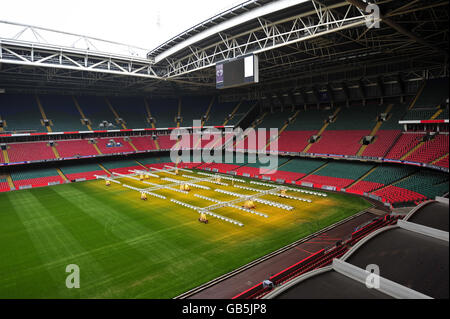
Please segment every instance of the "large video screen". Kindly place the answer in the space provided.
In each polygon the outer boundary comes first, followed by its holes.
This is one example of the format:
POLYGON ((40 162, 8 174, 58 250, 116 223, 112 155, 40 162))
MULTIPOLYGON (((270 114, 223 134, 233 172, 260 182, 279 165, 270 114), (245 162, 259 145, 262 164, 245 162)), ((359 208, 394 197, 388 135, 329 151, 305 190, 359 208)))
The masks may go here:
POLYGON ((255 55, 248 55, 243 57, 218 63, 216 66, 216 88, 221 89, 240 86, 259 82, 258 57, 255 55))

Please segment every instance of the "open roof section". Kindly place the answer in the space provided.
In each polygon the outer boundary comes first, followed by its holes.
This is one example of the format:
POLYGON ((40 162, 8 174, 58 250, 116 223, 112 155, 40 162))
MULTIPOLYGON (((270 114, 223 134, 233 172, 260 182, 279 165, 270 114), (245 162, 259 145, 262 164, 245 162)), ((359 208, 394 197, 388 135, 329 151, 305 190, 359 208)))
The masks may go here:
MULTIPOLYGON (((180 37, 169 41, 161 47, 150 52, 148 56, 155 62, 157 67, 167 67, 166 78, 178 77, 192 72, 201 71, 215 65, 217 62, 242 56, 252 53, 259 54, 274 51, 276 56, 290 56, 297 53, 304 53, 305 49, 302 44, 306 43, 306 51, 312 49, 321 49, 320 46, 326 46, 330 41, 324 44, 312 43, 316 39, 340 31, 366 27, 366 13, 356 6, 344 0, 281 0, 277 1, 271 1, 251 10, 243 11, 239 14, 235 13, 223 21, 217 20, 216 24, 201 30, 195 27, 180 37)), ((311 54, 306 54, 307 58, 311 54)))
POLYGON ((172 48, 176 45, 204 31, 225 21, 227 21, 237 16, 268 3, 276 1, 277 0, 248 0, 240 4, 232 7, 222 12, 217 14, 210 18, 201 22, 181 33, 173 37, 155 48, 148 53, 148 57, 155 57, 172 48))
POLYGON ((236 34, 250 30, 259 25, 257 19, 270 16, 277 13, 279 18, 279 11, 288 9, 283 15, 285 18, 291 16, 299 10, 302 11, 312 7, 312 0, 249 0, 214 16, 200 23, 162 44, 148 53, 148 57, 154 58, 156 63, 170 56, 177 57, 187 48, 191 45, 199 45, 204 47, 220 40, 220 32, 228 31, 232 34, 236 34), (293 7, 303 4, 299 9, 293 7))
MULTIPOLYGON (((325 28, 332 33, 334 27, 348 27, 346 25, 359 20, 359 25, 365 24, 365 13, 345 0, 257 0, 245 2, 211 18, 199 24, 176 36, 149 52, 147 56, 159 66, 170 65, 174 62, 185 61, 192 56, 206 55, 208 64, 202 66, 212 66, 216 62, 243 55, 253 52, 258 53, 271 50, 299 40, 307 33, 317 38, 321 35, 318 31, 324 31, 325 28), (231 55, 227 52, 220 52, 224 46, 233 51, 231 55), (339 16, 332 12, 332 10, 340 10, 339 16), (211 56, 213 50, 215 54, 211 56)), ((202 62, 192 70, 201 70, 202 62)), ((169 69, 166 77, 174 76, 169 69)))

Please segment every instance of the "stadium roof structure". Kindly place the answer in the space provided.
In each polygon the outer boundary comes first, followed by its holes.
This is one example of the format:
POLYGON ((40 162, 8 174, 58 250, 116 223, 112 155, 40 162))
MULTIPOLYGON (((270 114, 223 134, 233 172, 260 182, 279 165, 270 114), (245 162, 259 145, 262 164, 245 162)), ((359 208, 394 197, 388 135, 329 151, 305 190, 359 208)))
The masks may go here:
POLYGON ((436 198, 437 200, 425 202, 414 208, 403 220, 399 220, 397 225, 384 227, 374 232, 359 242, 339 259, 334 259, 331 266, 323 267, 301 276, 271 291, 265 298, 293 299, 304 298, 328 298, 332 299, 348 298, 357 299, 418 298, 422 299, 435 298, 449 298, 448 280, 449 272, 449 235, 448 230, 449 216, 448 212, 449 206, 448 198, 436 198), (379 271, 380 283, 379 287, 370 288, 366 285, 369 272, 365 269, 370 265, 376 265, 379 271))
POLYGON ((151 51, 102 40, 31 26, 8 23, 9 28, 13 25, 20 29, 6 35, 0 26, 0 82, 2 87, 10 87, 39 90, 76 90, 89 93, 160 95, 187 94, 208 94, 217 93, 215 87, 215 63, 256 53, 259 57, 260 84, 226 90, 225 93, 253 93, 302 90, 306 87, 325 86, 335 83, 377 84, 390 77, 398 81, 437 76, 448 73, 448 1, 444 0, 381 0, 373 1, 378 10, 368 10, 365 0, 248 0, 206 20, 167 41, 151 51), (72 41, 48 43, 42 33, 59 33, 63 40, 71 37, 72 41), (34 39, 20 40, 25 31, 33 33, 34 39), (110 47, 120 48, 120 53, 105 51, 99 47, 110 47), (99 41, 108 46, 99 46, 99 41))
MULTIPOLYGON (((235 17, 259 7, 270 2, 275 0, 248 0, 216 15, 204 21, 173 37, 147 53, 149 58, 156 58, 158 61, 162 59, 161 55, 168 56, 167 50, 176 50, 175 46, 181 44, 185 45, 185 41, 189 39, 191 42, 193 36, 201 33, 206 30, 210 31, 213 27, 218 25, 235 17)), ((205 34, 201 34, 201 38, 205 38, 205 34)))

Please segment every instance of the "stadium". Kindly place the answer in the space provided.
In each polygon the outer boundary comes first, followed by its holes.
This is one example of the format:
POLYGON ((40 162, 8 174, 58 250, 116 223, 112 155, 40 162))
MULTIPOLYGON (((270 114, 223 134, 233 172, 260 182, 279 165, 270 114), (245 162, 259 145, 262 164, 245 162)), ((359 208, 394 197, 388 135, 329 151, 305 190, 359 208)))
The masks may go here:
POLYGON ((448 1, 360 0, 248 0, 210 17, 152 49, 144 49, 113 41, 11 21, 0 21, 0 299, 8 299, 267 299, 448 299, 449 206, 449 128, 448 1))

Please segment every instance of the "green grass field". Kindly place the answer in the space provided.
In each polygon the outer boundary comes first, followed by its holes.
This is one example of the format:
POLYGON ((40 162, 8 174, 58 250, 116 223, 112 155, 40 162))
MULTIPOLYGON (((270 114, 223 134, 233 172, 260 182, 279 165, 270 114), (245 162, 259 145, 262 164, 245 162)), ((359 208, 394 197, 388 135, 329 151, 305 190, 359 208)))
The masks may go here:
MULTIPOLYGON (((146 202, 139 199, 140 193, 113 183, 110 187, 106 187, 104 181, 99 180, 10 192, 0 194, 0 298, 171 298, 226 273, 360 211, 371 205, 364 199, 343 194, 328 193, 328 198, 291 192, 287 194, 312 199, 312 204, 265 194, 263 198, 295 206, 292 212, 256 203, 256 210, 270 215, 265 218, 231 208, 221 208, 214 212, 244 223, 242 227, 210 217, 208 224, 198 223, 199 214, 193 210, 150 196, 146 202), (67 264, 77 264, 80 268, 81 287, 77 289, 66 289, 67 264)), ((199 183, 211 187, 211 191, 194 188, 188 195, 166 190, 154 192, 198 206, 204 207, 214 203, 194 197, 195 193, 221 200, 230 200, 236 197, 214 192, 213 188, 220 188, 243 194, 254 193, 231 186, 218 186, 209 182, 199 183)), ((119 180, 131 186, 143 188, 149 186, 127 178, 119 180)), ((268 187, 245 183, 240 185, 263 189, 268 187)), ((152 177, 149 182, 167 183, 152 177)), ((160 172, 160 176, 175 177, 160 172)), ((205 177, 192 172, 192 176, 205 177)))

